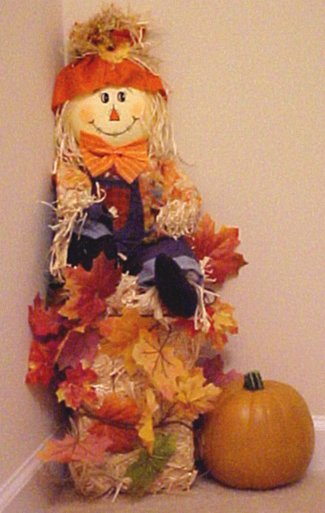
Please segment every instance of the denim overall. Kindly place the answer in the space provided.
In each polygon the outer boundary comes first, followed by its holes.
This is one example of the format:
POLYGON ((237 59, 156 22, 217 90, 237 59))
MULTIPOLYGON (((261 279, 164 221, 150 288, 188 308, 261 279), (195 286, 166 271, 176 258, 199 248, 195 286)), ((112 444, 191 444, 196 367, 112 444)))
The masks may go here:
POLYGON ((200 267, 191 249, 183 237, 176 239, 169 237, 163 237, 152 243, 145 243, 144 238, 151 234, 144 231, 144 216, 138 178, 130 184, 120 178, 112 176, 106 177, 102 176, 92 180, 94 189, 97 183, 107 195, 101 204, 96 204, 88 209, 88 217, 82 229, 81 234, 94 239, 107 235, 111 235, 118 254, 123 254, 124 270, 134 274, 138 274, 138 283, 142 286, 150 286, 154 284, 154 274, 155 260, 158 255, 163 253, 173 258, 184 271, 193 271, 201 279, 200 267), (115 207, 114 203, 109 203, 113 193, 114 197, 126 196, 126 209, 123 215, 125 221, 121 227, 113 228, 112 216, 102 207, 115 207))

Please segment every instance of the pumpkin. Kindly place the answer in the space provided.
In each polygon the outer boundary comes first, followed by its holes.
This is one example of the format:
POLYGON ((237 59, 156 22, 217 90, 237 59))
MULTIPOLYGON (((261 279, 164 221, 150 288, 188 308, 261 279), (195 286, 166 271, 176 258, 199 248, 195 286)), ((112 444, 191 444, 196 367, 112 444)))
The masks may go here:
POLYGON ((205 465, 215 479, 229 486, 244 489, 269 489, 299 480, 305 472, 311 459, 314 447, 314 431, 312 419, 305 401, 297 391, 289 385, 274 381, 263 381, 259 373, 255 371, 246 375, 243 380, 236 380, 226 387, 219 397, 214 410, 206 414, 200 436, 200 453, 205 465))

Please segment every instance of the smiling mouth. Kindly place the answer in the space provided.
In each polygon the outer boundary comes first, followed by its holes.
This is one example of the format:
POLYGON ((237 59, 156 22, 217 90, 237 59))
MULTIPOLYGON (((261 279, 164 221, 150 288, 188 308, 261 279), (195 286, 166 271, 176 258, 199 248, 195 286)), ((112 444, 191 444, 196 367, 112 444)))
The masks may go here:
POLYGON ((126 133, 132 129, 135 124, 140 118, 133 117, 133 120, 128 127, 126 127, 123 131, 117 132, 107 132, 102 129, 95 124, 95 120, 90 121, 89 124, 91 124, 95 129, 98 133, 109 136, 113 137, 117 137, 121 135, 126 133))

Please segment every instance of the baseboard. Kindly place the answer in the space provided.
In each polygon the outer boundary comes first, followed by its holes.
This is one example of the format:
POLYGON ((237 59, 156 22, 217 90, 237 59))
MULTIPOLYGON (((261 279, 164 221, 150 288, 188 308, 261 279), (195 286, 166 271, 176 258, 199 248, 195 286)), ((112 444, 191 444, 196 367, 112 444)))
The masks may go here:
MULTIPOLYGON (((41 467, 42 463, 36 456, 46 442, 52 436, 50 436, 41 444, 0 488, 0 513, 3 513, 5 509, 21 492, 34 477, 41 467)), ((315 452, 310 467, 309 471, 325 471, 325 416, 321 416, 313 416, 313 420, 315 429, 315 452)))
POLYGON ((311 471, 325 471, 325 416, 318 416, 313 416, 313 420, 315 431, 315 449, 313 458, 310 467, 311 471))
POLYGON ((14 500, 33 478, 40 469, 43 463, 36 457, 37 453, 41 450, 48 439, 53 438, 51 434, 47 439, 42 442, 37 448, 13 474, 9 479, 0 486, 0 513, 4 512, 8 505, 14 500))

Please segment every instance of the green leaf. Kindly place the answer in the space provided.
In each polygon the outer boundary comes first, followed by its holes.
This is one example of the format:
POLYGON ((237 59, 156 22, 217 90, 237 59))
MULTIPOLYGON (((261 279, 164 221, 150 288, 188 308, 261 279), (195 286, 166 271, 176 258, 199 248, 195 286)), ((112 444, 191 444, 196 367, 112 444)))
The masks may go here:
POLYGON ((156 437, 152 454, 149 454, 144 448, 140 451, 138 459, 128 467, 125 477, 128 477, 132 479, 132 483, 129 492, 138 497, 142 496, 153 482, 159 473, 162 472, 171 456, 175 453, 176 447, 176 439, 174 435, 158 433, 156 437))

